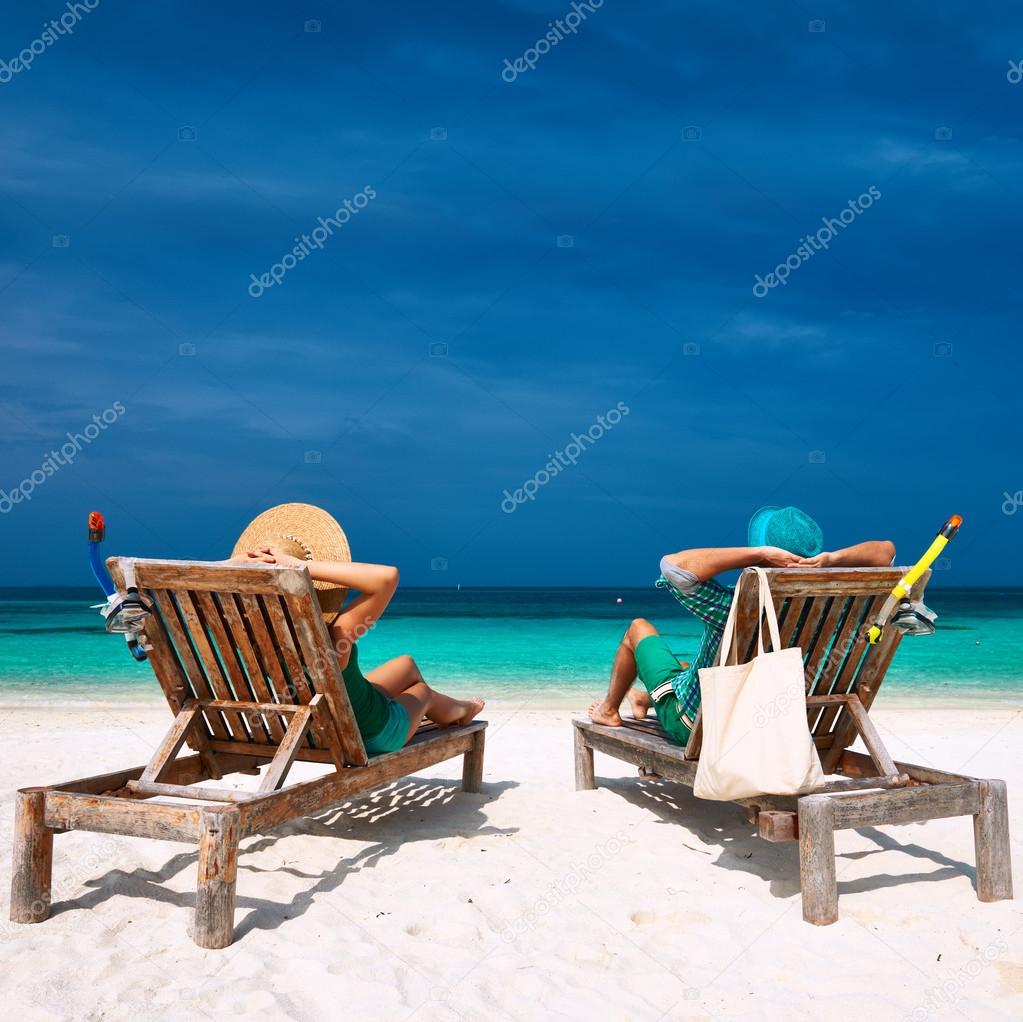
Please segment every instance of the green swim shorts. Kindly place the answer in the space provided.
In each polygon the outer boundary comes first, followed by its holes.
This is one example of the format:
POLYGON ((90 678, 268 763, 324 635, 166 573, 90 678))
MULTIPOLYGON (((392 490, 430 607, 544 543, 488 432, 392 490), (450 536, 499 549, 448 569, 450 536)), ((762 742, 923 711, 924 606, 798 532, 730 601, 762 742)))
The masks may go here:
POLYGON ((651 697, 657 717, 669 737, 683 745, 688 742, 696 711, 691 706, 692 700, 687 700, 688 705, 679 700, 676 690, 680 677, 687 673, 662 635, 648 635, 636 645, 635 654, 638 675, 651 697))

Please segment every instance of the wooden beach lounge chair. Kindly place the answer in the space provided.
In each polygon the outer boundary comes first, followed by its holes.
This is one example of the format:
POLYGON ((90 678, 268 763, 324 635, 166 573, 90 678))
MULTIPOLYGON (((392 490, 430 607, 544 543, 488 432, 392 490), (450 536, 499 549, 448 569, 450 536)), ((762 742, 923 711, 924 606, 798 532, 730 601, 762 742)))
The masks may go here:
MULTIPOLYGON (((17 795, 10 919, 23 923, 42 922, 50 913, 53 835, 76 829, 196 843, 198 850, 198 876, 193 938, 203 948, 224 948, 232 943, 239 841, 301 817, 318 813, 357 794, 456 756, 463 756, 462 789, 480 791, 486 723, 423 731, 399 752, 368 758, 354 719, 337 660, 307 572, 264 565, 225 566, 183 561, 133 560, 138 590, 156 603, 146 628, 150 660, 174 716, 173 725, 147 765, 44 787, 23 788, 17 795), (296 760, 324 764, 329 773, 285 787, 288 771, 296 760), (245 791, 204 785, 233 773, 260 774, 257 791, 245 791), (195 754, 177 756, 186 743, 195 754)), ((116 584, 123 590, 123 559, 107 561, 116 584)))
MULTIPOLYGON (((854 569, 773 569, 766 571, 779 617, 781 641, 785 647, 801 647, 804 657, 809 726, 826 776, 824 786, 800 797, 763 796, 742 801, 761 838, 771 841, 798 841, 803 919, 819 926, 837 921, 838 909, 834 835, 836 830, 909 823, 956 816, 973 816, 976 857, 976 892, 981 901, 1011 899, 1012 891, 1006 788, 1004 781, 979 779, 893 761, 868 714, 902 636, 889 624, 877 645, 867 645, 862 632, 905 570, 900 568, 858 568, 854 569), (858 735, 868 754, 848 750, 858 735)), ((693 786, 700 752, 701 733, 699 719, 686 748, 668 740, 655 721, 629 721, 623 727, 611 728, 583 720, 574 721, 576 789, 594 789, 594 749, 672 780, 693 786)), ((752 659, 755 636, 758 588, 743 581, 736 625, 741 649, 752 659)), ((912 599, 920 599, 930 575, 927 571, 913 590, 912 599)))

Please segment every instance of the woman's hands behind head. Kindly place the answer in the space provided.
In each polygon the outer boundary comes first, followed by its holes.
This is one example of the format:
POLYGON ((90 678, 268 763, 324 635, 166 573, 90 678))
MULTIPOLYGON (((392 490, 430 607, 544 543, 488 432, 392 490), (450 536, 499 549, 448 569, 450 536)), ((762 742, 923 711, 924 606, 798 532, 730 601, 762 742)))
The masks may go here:
POLYGON ((247 551, 245 556, 233 559, 235 563, 257 563, 276 564, 291 567, 302 567, 306 565, 305 561, 285 552, 280 548, 272 544, 258 547, 254 550, 247 551))

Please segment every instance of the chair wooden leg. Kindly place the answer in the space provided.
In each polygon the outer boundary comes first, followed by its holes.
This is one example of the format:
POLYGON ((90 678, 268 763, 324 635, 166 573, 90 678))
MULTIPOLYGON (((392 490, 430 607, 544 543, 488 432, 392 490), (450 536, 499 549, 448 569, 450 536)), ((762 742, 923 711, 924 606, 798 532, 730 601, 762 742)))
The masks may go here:
POLYGON ((983 780, 979 782, 981 797, 981 810, 973 816, 976 860, 976 889, 979 900, 986 902, 1009 899, 1013 897, 1006 783, 1000 780, 983 780))
POLYGON ((239 838, 239 811, 233 807, 215 807, 202 810, 201 815, 197 888, 193 937, 196 944, 203 948, 218 949, 229 946, 233 940, 236 882, 239 838))
POLYGON ((803 920, 816 925, 829 925, 838 919, 838 903, 834 835, 834 804, 828 796, 811 796, 798 799, 799 854, 803 920))
POLYGON ((576 790, 592 790, 596 788, 594 772, 594 754, 593 749, 585 744, 583 732, 576 726, 574 732, 575 786, 576 790))
POLYGON ((463 756, 463 791, 471 793, 479 793, 481 790, 484 759, 485 731, 481 730, 473 734, 471 747, 463 756))
POLYGON ((35 923, 44 921, 50 915, 52 871, 53 831, 44 823, 45 788, 28 788, 17 792, 13 854, 10 919, 19 923, 35 923))

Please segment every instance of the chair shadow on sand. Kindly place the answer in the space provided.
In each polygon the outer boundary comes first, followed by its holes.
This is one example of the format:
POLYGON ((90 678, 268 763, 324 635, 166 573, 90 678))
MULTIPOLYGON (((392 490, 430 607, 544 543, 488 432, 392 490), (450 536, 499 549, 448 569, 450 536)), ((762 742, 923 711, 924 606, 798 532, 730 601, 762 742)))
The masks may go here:
MULTIPOLYGON (((519 783, 511 780, 483 784, 481 796, 463 794, 460 781, 409 776, 353 798, 314 815, 289 822, 271 833, 243 841, 239 853, 237 908, 247 910, 236 926, 236 940, 253 929, 271 930, 306 911, 317 897, 337 890, 350 875, 371 867, 414 841, 435 841, 448 837, 471 838, 515 833, 519 829, 488 826, 482 809, 519 783), (322 872, 309 872, 288 864, 269 869, 248 862, 254 854, 271 848, 283 837, 306 834, 338 841, 338 865, 322 872), (259 883, 251 874, 284 873, 311 883, 288 902, 263 899, 247 893, 259 883), (354 855, 345 855, 345 840, 369 843, 354 855)), ((159 901, 189 910, 195 903, 195 893, 170 890, 165 883, 183 871, 196 868, 198 853, 193 849, 174 855, 158 870, 137 869, 130 872, 114 868, 102 876, 85 882, 91 892, 53 904, 52 914, 89 909, 114 897, 124 896, 159 901)))
MULTIPOLYGON (((797 842, 773 843, 760 840, 754 826, 747 822, 741 808, 729 803, 698 799, 686 785, 664 780, 641 780, 633 778, 601 778, 600 787, 613 791, 631 803, 655 814, 661 823, 682 828, 708 845, 718 845, 721 849, 713 865, 749 874, 769 882, 772 896, 783 899, 801 894, 797 842)), ((932 862, 941 868, 906 874, 885 874, 838 882, 840 893, 858 893, 922 881, 937 882, 956 876, 967 876, 975 886, 976 872, 974 866, 913 843, 903 843, 873 827, 856 828, 856 833, 874 842, 878 848, 838 853, 837 859, 850 861, 892 850, 932 862)), ((712 852, 686 845, 709 856, 712 852)))

